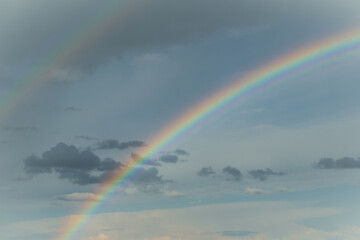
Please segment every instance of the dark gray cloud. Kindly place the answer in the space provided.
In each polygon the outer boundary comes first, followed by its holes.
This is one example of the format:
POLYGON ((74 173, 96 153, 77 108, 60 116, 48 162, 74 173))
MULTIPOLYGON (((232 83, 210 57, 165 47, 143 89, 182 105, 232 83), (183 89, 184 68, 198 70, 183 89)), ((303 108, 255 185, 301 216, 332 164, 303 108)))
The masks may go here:
POLYGON ((174 155, 175 154, 182 156, 186 156, 190 155, 187 151, 180 149, 178 149, 174 151, 174 155))
POLYGON ((90 184, 97 184, 103 182, 111 175, 113 171, 117 170, 124 166, 120 163, 108 158, 103 160, 89 150, 81 151, 76 148, 77 147, 67 145, 64 143, 60 143, 48 151, 44 152, 40 158, 34 155, 29 156, 24 160, 25 166, 25 173, 31 176, 42 173, 50 173, 55 172, 60 179, 66 179, 75 184, 83 185, 90 184))
POLYGON ((281 176, 285 174, 284 172, 275 172, 268 168, 266 170, 262 170, 262 169, 248 171, 249 174, 253 176, 252 177, 261 181, 265 181, 267 178, 268 177, 273 175, 277 176, 281 176))
POLYGON ((182 149, 177 149, 174 151, 166 152, 158 158, 158 161, 165 163, 172 163, 185 162, 189 161, 185 158, 183 158, 183 157, 191 155, 188 152, 182 149))
MULTIPOLYGON (((74 146, 70 146, 64 143, 60 143, 48 151, 44 152, 40 158, 34 155, 29 156, 24 160, 26 176, 32 176, 43 173, 57 173, 58 178, 67 180, 75 184, 81 185, 94 184, 98 184, 104 182, 115 172, 126 166, 121 163, 109 158, 101 159, 89 150, 81 151, 74 146)), ((142 167, 138 167, 136 171, 136 176, 131 182, 142 185, 155 184, 159 184, 169 182, 169 180, 165 180, 160 176, 157 168, 153 167, 148 168, 142 167)))
POLYGON ((331 158, 324 158, 320 159, 318 163, 314 166, 317 168, 324 169, 349 169, 360 168, 360 158, 356 159, 349 157, 345 157, 335 160, 331 158))
POLYGON ((257 232, 251 231, 222 231, 221 234, 222 236, 229 237, 233 237, 248 236, 254 234, 258 233, 257 232))
POLYGON ((87 171, 76 169, 61 168, 54 171, 58 173, 60 179, 66 179, 75 184, 82 185, 95 184, 99 184, 106 181, 111 175, 111 172, 106 172, 102 173, 99 175, 95 175, 87 171))
POLYGON ((163 155, 159 157, 159 161, 166 163, 176 163, 180 160, 179 159, 177 155, 167 154, 165 155, 163 155))
POLYGON ((133 141, 123 142, 121 143, 117 140, 113 139, 109 139, 97 143, 94 149, 103 150, 110 150, 114 149, 123 150, 130 148, 134 148, 146 146, 146 145, 144 142, 140 141, 133 141))
POLYGON ((204 177, 211 176, 215 176, 216 172, 214 171, 213 170, 211 166, 207 167, 200 168, 202 169, 198 171, 197 174, 199 176, 204 177))
POLYGON ((228 166, 222 169, 223 174, 225 174, 226 179, 229 180, 239 181, 243 178, 242 177, 241 171, 234 167, 228 166))
POLYGON ((179 1, 157 0, 139 0, 126 2, 109 0, 98 1, 94 0, 63 0, 45 1, 41 0, 25 1, 17 6, 6 0, 0 6, 6 17, 0 27, 6 47, 0 45, 3 61, 11 62, 28 61, 39 56, 46 57, 50 54, 57 54, 64 42, 73 44, 70 53, 65 46, 61 60, 52 63, 53 68, 44 73, 44 77, 61 81, 70 81, 75 80, 94 70, 99 65, 113 59, 119 58, 128 51, 144 51, 186 42, 198 38, 221 31, 251 27, 255 25, 264 24, 283 15, 291 15, 297 11, 290 13, 289 9, 296 9, 291 4, 285 1, 271 1, 249 0, 242 1, 226 0, 221 1, 213 0, 185 0, 179 1))
POLYGON ((8 131, 17 132, 35 131, 38 129, 36 127, 24 126, 10 126, 3 128, 8 131))

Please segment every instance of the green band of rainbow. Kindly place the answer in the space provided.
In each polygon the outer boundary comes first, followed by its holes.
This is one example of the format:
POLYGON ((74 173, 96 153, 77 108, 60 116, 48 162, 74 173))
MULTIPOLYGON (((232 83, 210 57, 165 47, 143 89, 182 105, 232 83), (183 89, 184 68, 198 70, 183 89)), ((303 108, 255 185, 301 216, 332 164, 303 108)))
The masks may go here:
POLYGON ((211 115, 235 101, 258 89, 272 84, 278 80, 286 78, 293 73, 305 70, 319 63, 324 62, 351 51, 360 46, 360 32, 357 28, 355 31, 351 31, 310 45, 293 52, 275 60, 251 72, 234 83, 228 86, 201 102, 181 116, 149 141, 148 147, 138 154, 144 158, 134 160, 129 158, 128 163, 128 167, 117 171, 108 181, 100 186, 97 193, 101 198, 85 204, 82 208, 82 214, 69 217, 68 221, 59 238, 62 240, 72 240, 76 232, 80 230, 90 217, 103 203, 113 195, 139 172, 138 165, 145 164, 151 156, 156 155, 192 127, 206 119, 211 115))

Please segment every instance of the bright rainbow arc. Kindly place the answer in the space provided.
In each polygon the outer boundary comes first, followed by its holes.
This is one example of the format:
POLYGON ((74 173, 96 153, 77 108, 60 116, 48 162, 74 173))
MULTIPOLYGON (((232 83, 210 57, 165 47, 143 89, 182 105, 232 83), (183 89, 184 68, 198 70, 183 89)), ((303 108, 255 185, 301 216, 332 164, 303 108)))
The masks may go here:
POLYGON ((97 195, 101 197, 84 205, 81 215, 71 216, 59 239, 64 240, 70 240, 81 228, 104 202, 119 191, 122 187, 139 173, 139 166, 147 163, 151 157, 156 155, 196 125, 227 106, 258 90, 270 85, 278 81, 287 79, 294 74, 308 69, 314 66, 328 61, 339 56, 341 56, 360 46, 360 32, 358 29, 329 39, 315 43, 295 51, 254 70, 234 83, 224 88, 198 104, 177 119, 148 142, 149 146, 139 153, 143 158, 128 160, 127 168, 118 170, 111 178, 98 189, 97 195))

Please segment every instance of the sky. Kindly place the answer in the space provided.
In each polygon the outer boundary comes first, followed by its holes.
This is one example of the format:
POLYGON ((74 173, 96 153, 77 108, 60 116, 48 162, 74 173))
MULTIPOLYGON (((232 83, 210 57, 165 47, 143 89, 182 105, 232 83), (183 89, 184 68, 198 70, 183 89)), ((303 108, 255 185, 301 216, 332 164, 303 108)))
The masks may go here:
POLYGON ((180 0, 102 0, 0 0, 0 167, 0 238, 10 240, 270 240, 356 240, 360 233, 360 147, 360 80, 360 41, 355 47, 251 93, 208 117, 152 156, 139 156, 153 145, 152 139, 199 103, 233 83, 242 80, 248 73, 306 46, 342 35, 348 31, 360 29, 360 3, 355 0, 180 0), (150 158, 130 181, 115 188, 116 194, 106 198, 98 190, 117 170, 128 168, 127 159, 150 158), (75 225, 71 220, 84 213, 84 205, 100 199, 105 201, 68 237, 62 237, 75 225))

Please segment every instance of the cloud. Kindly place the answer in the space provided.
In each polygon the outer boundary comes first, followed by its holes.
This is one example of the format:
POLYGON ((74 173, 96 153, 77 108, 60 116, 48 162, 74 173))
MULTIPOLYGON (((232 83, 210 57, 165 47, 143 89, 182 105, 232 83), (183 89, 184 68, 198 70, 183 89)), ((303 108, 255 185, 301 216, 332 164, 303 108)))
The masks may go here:
POLYGON ((186 159, 182 159, 179 157, 183 157, 191 155, 186 151, 182 149, 177 149, 174 151, 166 152, 161 155, 158 160, 165 163, 170 163, 185 162, 188 160, 186 159))
POLYGON ((360 159, 356 159, 349 157, 345 157, 335 160, 331 158, 324 158, 320 159, 318 163, 314 166, 317 168, 324 169, 349 169, 360 168, 360 159))
MULTIPOLYGON (((325 219, 338 217, 344 212, 339 209, 314 206, 305 201, 252 201, 250 202, 236 202, 198 205, 182 208, 156 209, 137 211, 128 211, 101 213, 97 214, 83 230, 77 239, 84 240, 91 236, 96 237, 101 233, 106 234, 110 239, 145 240, 166 236, 186 240, 222 240, 233 239, 228 236, 221 236, 222 231, 229 230, 234 232, 244 230, 252 231, 267 235, 266 240, 275 239, 297 240, 302 239, 333 239, 329 236, 313 238, 313 234, 307 236, 303 230, 309 230, 303 224, 314 219, 324 218, 325 219), (298 233, 303 233, 300 238, 296 237, 298 233)), ((2 239, 24 239, 35 234, 53 233, 53 237, 41 238, 34 237, 30 239, 55 239, 60 232, 58 227, 65 223, 77 220, 81 215, 46 218, 36 220, 20 221, 0 226, 2 239)), ((350 228, 344 229, 342 227, 332 231, 339 231, 345 234, 341 239, 358 239, 359 233, 359 225, 354 232, 350 228)), ((234 237, 234 239, 241 239, 241 237, 234 237)))
POLYGON ((51 168, 65 168, 72 169, 93 170, 97 169, 101 165, 101 161, 99 157, 94 154, 90 151, 79 151, 76 147, 67 145, 64 143, 59 143, 50 150, 43 153, 41 159, 33 155, 25 159, 26 171, 29 173, 43 172, 43 171, 47 172, 51 171, 51 168))
POLYGON ((137 188, 133 187, 128 187, 126 188, 125 188, 124 192, 130 195, 133 195, 138 193, 138 192, 137 188))
POLYGON ((177 155, 167 154, 168 155, 164 155, 160 156, 159 160, 162 162, 167 163, 177 163, 179 159, 177 155))
POLYGON ((161 195, 163 192, 163 187, 160 185, 165 182, 164 181, 160 182, 145 182, 141 181, 143 182, 136 182, 132 184, 134 185, 135 183, 138 194, 139 193, 142 193, 152 195, 161 195))
POLYGON ((64 143, 58 143, 57 145, 48 151, 44 152, 40 158, 34 155, 29 156, 24 160, 25 168, 25 173, 31 176, 42 173, 49 173, 53 172, 57 173, 60 179, 66 179, 75 184, 83 185, 100 183, 104 181, 111 175, 113 171, 117 170, 124 165, 109 158, 102 160, 96 155, 89 150, 81 151, 76 148, 77 147, 67 145, 64 143), (93 172, 97 172, 98 174, 93 174, 93 172))
POLYGON ((223 168, 222 172, 224 173, 228 181, 229 180, 239 181, 243 178, 242 177, 241 171, 234 167, 228 166, 224 168, 223 168))
POLYGON ((183 156, 187 156, 190 155, 187 151, 180 149, 178 149, 174 151, 175 154, 183 156))
MULTIPOLYGON (((303 239, 331 239, 330 235, 323 235, 309 234, 309 228, 304 227, 303 223, 314 219, 325 218, 335 218, 343 213, 340 209, 309 206, 308 202, 290 201, 254 201, 250 202, 236 202, 216 204, 207 204, 188 207, 184 208, 156 209, 144 211, 113 212, 97 214, 80 235, 87 237, 82 239, 86 239, 90 236, 97 237, 101 233, 106 234, 110 239, 147 240, 170 236, 175 239, 192 240, 219 240, 232 239, 231 236, 222 236, 222 232, 233 234, 240 233, 242 229, 263 234, 268 237, 259 239, 284 239, 288 240, 303 239), (138 231, 144 229, 147 231, 138 231)), ((59 227, 65 222, 78 219, 79 215, 36 220, 16 222, 9 225, 0 225, 1 239, 25 239, 28 235, 50 233, 58 233, 59 227)), ((346 235, 340 235, 340 239, 358 239, 359 233, 359 228, 354 231, 350 229, 338 229, 346 235)), ((251 239, 257 239, 258 235, 250 235, 251 239)), ((239 236, 234 236, 233 239, 243 239, 239 236)))
POLYGON ((76 1, 67 0, 43 1, 33 4, 24 1, 19 6, 3 1, 12 6, 11 12, 6 10, 10 7, 2 3, 2 13, 6 12, 6 18, 0 26, 2 36, 7 44, 0 47, 3 61, 14 63, 22 61, 26 62, 30 59, 38 59, 39 54, 45 58, 50 54, 56 55, 65 42, 72 44, 67 48, 63 48, 61 61, 52 61, 52 68, 43 74, 44 78, 62 82, 72 81, 81 78, 109 60, 121 58, 124 54, 130 51, 145 51, 183 43, 222 31, 245 28, 264 24, 283 15, 290 15, 295 12, 289 13, 290 4, 283 1, 260 1, 248 0, 242 1, 224 0, 220 2, 216 0, 184 0, 180 1, 154 0, 150 2, 146 0, 132 1, 125 3, 120 3, 108 0, 101 1, 91 0, 80 0, 76 1), (51 17, 51 22, 43 20, 51 17), (36 11, 36 16, 32 13, 36 11))
POLYGON ((258 232, 248 231, 223 231, 221 232, 220 232, 222 236, 231 237, 250 236, 249 235, 255 234, 258 232))
POLYGON ((162 192, 165 197, 173 198, 177 198, 182 197, 185 195, 184 193, 172 190, 163 190, 162 192))
POLYGON ((64 201, 95 201, 100 199, 101 197, 101 196, 91 193, 82 193, 74 192, 76 193, 67 194, 56 196, 55 195, 54 199, 64 201))
POLYGON ((274 190, 270 191, 266 191, 262 189, 258 188, 247 187, 244 192, 249 195, 257 195, 268 194, 285 193, 290 192, 290 190, 286 188, 280 187, 279 187, 274 190))
POLYGON ((78 139, 91 140, 99 140, 96 138, 91 137, 87 136, 79 135, 78 136, 74 136, 74 138, 78 139))
POLYGON ((268 176, 274 175, 277 176, 281 176, 285 174, 286 173, 280 172, 275 172, 268 168, 266 170, 262 170, 262 169, 248 171, 249 174, 253 176, 254 179, 257 179, 261 181, 265 181, 266 180, 268 176))
POLYGON ((95 149, 104 150, 110 150, 114 149, 123 150, 130 148, 134 148, 146 146, 146 145, 144 142, 135 140, 136 141, 132 141, 124 142, 120 143, 120 142, 114 139, 109 139, 97 143, 95 149))
POLYGON ((178 151, 179 149, 177 150, 173 152, 166 152, 161 155, 157 158, 149 159, 151 158, 145 157, 145 158, 136 153, 131 153, 131 158, 135 161, 141 161, 141 159, 144 159, 145 160, 141 162, 146 162, 143 164, 150 166, 161 166, 163 165, 159 162, 166 163, 170 163, 174 164, 180 162, 185 162, 186 160, 178 158, 180 157, 178 156, 189 155, 185 150, 182 150, 178 151))
POLYGON ((61 179, 66 179, 75 184, 82 185, 94 184, 98 184, 104 182, 112 175, 111 172, 105 172, 99 175, 94 175, 86 171, 77 169, 69 169, 63 168, 65 169, 56 169, 56 171, 59 175, 60 180, 61 179))
POLYGON ((211 166, 207 167, 200 168, 202 169, 196 173, 198 174, 196 175, 203 177, 211 176, 215 176, 216 172, 214 171, 213 170, 211 166))
MULTIPOLYGON (((161 166, 161 162, 160 164, 157 159, 153 159, 147 158, 143 161, 145 161, 144 165, 153 166, 161 166)), ((144 158, 139 155, 140 154, 135 153, 131 153, 131 157, 133 160, 134 161, 141 161, 139 160, 144 158)))
MULTIPOLYGON (((168 188, 163 186, 163 185, 151 183, 146 183, 142 185, 136 184, 138 185, 134 186, 128 187, 124 189, 124 192, 129 195, 134 195, 143 193, 148 194, 152 194, 161 195, 168 198, 179 198, 184 196, 186 195, 182 192, 177 191, 173 190, 169 190, 168 188)), ((165 181, 161 182, 165 184, 165 181)))
POLYGON ((152 189, 150 188, 153 188, 159 184, 165 184, 163 183, 173 182, 170 180, 164 180, 162 176, 160 174, 159 176, 159 171, 158 169, 154 167, 149 167, 151 168, 138 168, 138 170, 134 170, 138 172, 138 173, 135 178, 132 179, 133 183, 134 183, 141 186, 142 185, 146 187, 151 193, 152 189))
POLYGON ((90 237, 86 240, 109 240, 110 239, 108 235, 104 234, 100 234, 94 237, 90 237))
MULTIPOLYGON (((242 180, 242 174, 240 170, 234 167, 228 166, 224 167, 222 170, 222 174, 217 175, 215 171, 213 170, 211 166, 207 167, 204 167, 200 169, 197 173, 198 176, 203 177, 207 177, 211 176, 213 177, 217 177, 221 179, 238 181, 242 180)), ((275 172, 270 169, 263 170, 259 169, 260 170, 255 170, 249 171, 249 175, 250 174, 256 179, 258 179, 262 181, 266 180, 267 176, 272 175, 282 175, 285 173, 279 172, 275 172)))
POLYGON ((144 240, 184 240, 183 238, 179 238, 175 237, 177 238, 170 236, 162 236, 160 237, 154 237, 150 239, 141 239, 144 240))
POLYGON ((255 188, 247 187, 245 190, 245 194, 252 195, 257 195, 266 194, 269 193, 261 189, 257 188, 255 188))
POLYGON ((147 183, 162 183, 167 181, 163 180, 162 176, 159 175, 159 173, 158 169, 154 167, 151 167, 147 169, 141 168, 139 168, 139 174, 133 180, 134 182, 147 183))
POLYGON ((291 191, 287 188, 281 187, 279 187, 275 189, 275 192, 282 193, 290 192, 291 191))
MULTIPOLYGON (((72 183, 80 185, 99 184, 104 182, 117 171, 128 166, 109 158, 101 159, 89 150, 81 151, 75 147, 67 145, 64 143, 60 143, 48 151, 44 152, 40 158, 32 154, 24 160, 25 166, 25 172, 29 177, 43 173, 56 173, 59 179, 64 179, 68 180, 72 183)), ((144 167, 138 167, 132 171, 136 172, 136 177, 132 179, 132 183, 149 188, 148 192, 154 191, 147 186, 170 182, 170 180, 164 180, 162 176, 160 176, 157 168, 153 167, 148 168, 144 167)))

